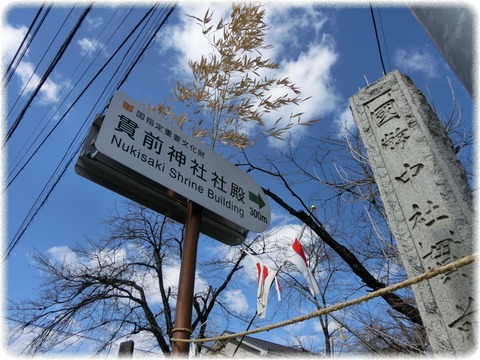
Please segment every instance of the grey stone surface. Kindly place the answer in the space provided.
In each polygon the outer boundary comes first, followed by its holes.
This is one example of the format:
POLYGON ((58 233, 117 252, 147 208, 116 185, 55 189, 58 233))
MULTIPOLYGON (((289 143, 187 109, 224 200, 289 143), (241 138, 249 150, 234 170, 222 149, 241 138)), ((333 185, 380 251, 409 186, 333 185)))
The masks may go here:
MULTIPOLYGON (((474 252, 473 215, 473 200, 465 171, 456 156, 452 144, 440 122, 424 97, 408 77, 395 70, 362 90, 350 98, 350 106, 357 124, 372 167, 391 230, 395 237, 401 258, 409 277, 413 277, 431 269, 448 263, 474 252)), ((474 265, 470 265, 413 286, 416 301, 433 351, 438 354, 466 354, 474 349, 476 321, 474 311, 476 294, 474 287, 475 282, 474 265)))

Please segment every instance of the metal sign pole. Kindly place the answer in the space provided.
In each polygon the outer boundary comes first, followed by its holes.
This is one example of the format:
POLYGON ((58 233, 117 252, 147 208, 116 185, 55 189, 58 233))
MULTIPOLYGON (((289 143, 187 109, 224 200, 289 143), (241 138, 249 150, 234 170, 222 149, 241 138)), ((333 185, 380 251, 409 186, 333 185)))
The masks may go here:
MULTIPOLYGON (((203 207, 190 200, 187 205, 185 224, 185 236, 182 254, 178 290, 174 329, 172 331, 172 336, 179 339, 190 339, 191 333, 191 322, 193 302, 196 264, 197 251, 201 217, 203 207)), ((172 355, 179 355, 183 356, 188 355, 189 349, 189 343, 185 342, 174 342, 172 344, 172 355)))

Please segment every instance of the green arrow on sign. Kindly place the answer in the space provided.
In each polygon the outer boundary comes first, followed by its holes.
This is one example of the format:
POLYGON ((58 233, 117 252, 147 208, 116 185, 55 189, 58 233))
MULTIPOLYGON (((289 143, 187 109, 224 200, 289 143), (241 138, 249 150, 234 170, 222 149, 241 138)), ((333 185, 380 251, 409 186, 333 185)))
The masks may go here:
POLYGON ((259 207, 259 209, 260 209, 266 205, 262 198, 260 194, 255 194, 249 191, 249 198, 252 202, 256 203, 259 207))

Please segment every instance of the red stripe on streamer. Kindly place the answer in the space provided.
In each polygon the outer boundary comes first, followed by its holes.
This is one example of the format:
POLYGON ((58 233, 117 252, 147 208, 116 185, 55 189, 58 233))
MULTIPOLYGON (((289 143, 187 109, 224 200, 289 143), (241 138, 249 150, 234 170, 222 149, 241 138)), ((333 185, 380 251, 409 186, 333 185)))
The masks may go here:
POLYGON ((299 242, 296 238, 292 246, 293 250, 304 260, 306 266, 308 267, 307 259, 306 258, 305 254, 303 250, 303 248, 299 242))

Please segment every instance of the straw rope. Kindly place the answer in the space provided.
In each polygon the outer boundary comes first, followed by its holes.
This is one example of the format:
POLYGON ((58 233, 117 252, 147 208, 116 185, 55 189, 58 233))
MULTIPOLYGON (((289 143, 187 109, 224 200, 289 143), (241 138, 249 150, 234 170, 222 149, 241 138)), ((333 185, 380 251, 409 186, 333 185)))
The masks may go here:
POLYGON ((191 334, 193 331, 191 329, 187 328, 173 328, 171 332, 172 332, 172 334, 175 332, 181 332, 179 331, 188 332, 191 334))
POLYGON ((284 321, 238 333, 209 338, 195 339, 183 339, 171 338, 171 341, 182 342, 189 342, 198 343, 225 340, 271 330, 300 322, 349 307, 372 299, 410 286, 448 272, 454 271, 475 261, 475 255, 469 255, 450 263, 428 271, 414 277, 387 287, 377 290, 355 299, 343 302, 300 316, 284 321))

